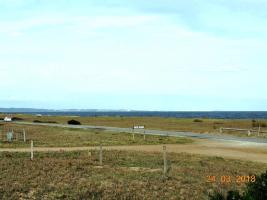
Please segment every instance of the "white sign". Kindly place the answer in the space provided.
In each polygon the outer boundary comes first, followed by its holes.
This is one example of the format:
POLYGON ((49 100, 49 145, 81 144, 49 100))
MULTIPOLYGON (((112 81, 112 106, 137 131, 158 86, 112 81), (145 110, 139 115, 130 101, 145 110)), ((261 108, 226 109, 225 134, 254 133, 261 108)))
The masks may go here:
POLYGON ((141 125, 143 126, 138 125, 140 126, 134 126, 133 129, 145 129, 145 126, 141 125))
POLYGON ((4 120, 6 122, 11 122, 12 120, 13 119, 9 117, 5 117, 4 120))

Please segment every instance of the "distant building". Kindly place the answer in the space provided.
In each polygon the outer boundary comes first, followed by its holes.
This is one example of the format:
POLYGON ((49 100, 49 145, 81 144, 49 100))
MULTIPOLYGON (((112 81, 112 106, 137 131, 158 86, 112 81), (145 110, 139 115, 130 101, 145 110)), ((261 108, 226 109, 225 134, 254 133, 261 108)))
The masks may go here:
POLYGON ((11 122, 12 120, 12 118, 10 117, 5 117, 4 120, 6 122, 11 122))
POLYGON ((42 117, 42 114, 36 114, 37 117, 42 117))

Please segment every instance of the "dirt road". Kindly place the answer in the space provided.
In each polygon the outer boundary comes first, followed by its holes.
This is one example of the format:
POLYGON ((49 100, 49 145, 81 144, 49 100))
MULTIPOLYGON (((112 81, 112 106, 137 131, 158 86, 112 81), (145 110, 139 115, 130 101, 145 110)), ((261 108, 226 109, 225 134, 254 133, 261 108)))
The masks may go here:
MULTIPOLYGON (((170 144, 166 145, 168 152, 180 153, 182 152, 194 154, 198 154, 210 156, 218 156, 228 158, 267 163, 267 147, 265 144, 261 144, 248 142, 247 143, 234 141, 212 141, 204 139, 195 139, 195 142, 191 144, 170 144)), ((135 145, 133 146, 108 146, 102 148, 109 150, 123 150, 132 151, 155 152, 162 152, 162 145, 135 145)), ((95 149, 98 147, 35 147, 34 151, 44 152, 51 151, 75 151, 95 149)), ((9 149, 1 148, 0 152, 8 151, 11 152, 29 152, 31 148, 23 148, 9 149)))

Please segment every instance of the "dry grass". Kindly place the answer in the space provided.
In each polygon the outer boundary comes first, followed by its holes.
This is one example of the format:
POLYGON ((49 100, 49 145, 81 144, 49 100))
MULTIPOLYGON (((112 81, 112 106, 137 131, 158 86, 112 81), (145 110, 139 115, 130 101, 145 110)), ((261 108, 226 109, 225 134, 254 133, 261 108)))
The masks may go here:
MULTIPOLYGON (((18 114, 13 116, 22 118, 26 121, 33 122, 31 121, 37 120, 45 122, 55 122, 63 124, 66 124, 68 120, 73 119, 80 121, 83 124, 103 126, 124 127, 130 128, 134 125, 145 125, 147 129, 171 130, 178 131, 190 131, 200 133, 219 133, 219 127, 229 127, 249 129, 253 128, 252 125, 252 120, 242 119, 243 120, 231 119, 227 120, 223 119, 201 119, 199 123, 198 120, 194 119, 167 118, 153 117, 95 117, 61 116, 45 116, 39 117, 32 115, 18 114)), ((248 133, 242 132, 237 132, 225 131, 225 133, 238 136, 242 136, 246 137, 248 133)), ((260 120, 261 123, 267 124, 267 120, 260 120)), ((264 127, 263 130, 267 131, 266 127, 264 127)), ((0 114, 0 118, 5 116, 0 114)))
POLYGON ((106 132, 101 129, 77 129, 54 127, 25 125, 11 124, 7 126, 7 124, 0 126, 0 132, 2 129, 2 134, 0 134, 0 147, 10 148, 15 147, 29 147, 30 143, 30 139, 34 141, 34 146, 39 147, 78 147, 95 146, 101 144, 106 146, 115 145, 126 145, 149 144, 178 144, 191 143, 192 139, 184 138, 158 136, 146 135, 146 140, 144 140, 143 135, 137 134, 136 133, 133 141, 132 134, 128 133, 124 133, 106 132), (5 142, 1 142, 1 139, 6 137, 3 130, 12 129, 16 132, 26 129, 27 142, 25 143, 22 141, 15 141, 11 143, 5 142))
POLYGON ((208 193, 218 189, 222 191, 235 188, 242 190, 244 184, 239 185, 233 182, 229 184, 222 184, 218 181, 215 183, 207 183, 205 178, 209 175, 215 175, 218 177, 222 175, 229 175, 234 177, 240 175, 259 174, 267 169, 267 165, 242 161, 225 159, 218 157, 209 157, 187 154, 168 154, 168 159, 171 164, 171 168, 168 179, 164 179, 162 175, 162 154, 158 153, 129 152, 121 151, 104 151, 103 156, 104 167, 98 167, 98 153, 93 151, 90 157, 88 152, 68 152, 46 153, 36 153, 34 161, 30 161, 28 153, 0 153, 0 170, 1 174, 0 185, 0 199, 184 199, 188 200, 193 199, 207 199, 208 193))

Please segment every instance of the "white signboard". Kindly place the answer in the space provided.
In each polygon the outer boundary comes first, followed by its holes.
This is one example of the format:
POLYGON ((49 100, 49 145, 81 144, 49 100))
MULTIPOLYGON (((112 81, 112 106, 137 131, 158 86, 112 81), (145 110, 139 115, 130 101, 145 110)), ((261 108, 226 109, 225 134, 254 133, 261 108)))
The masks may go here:
POLYGON ((133 129, 145 129, 145 126, 144 125, 140 126, 141 125, 137 126, 133 126, 133 129))
POLYGON ((6 122, 11 122, 12 120, 13 119, 9 117, 5 117, 4 120, 6 122))

